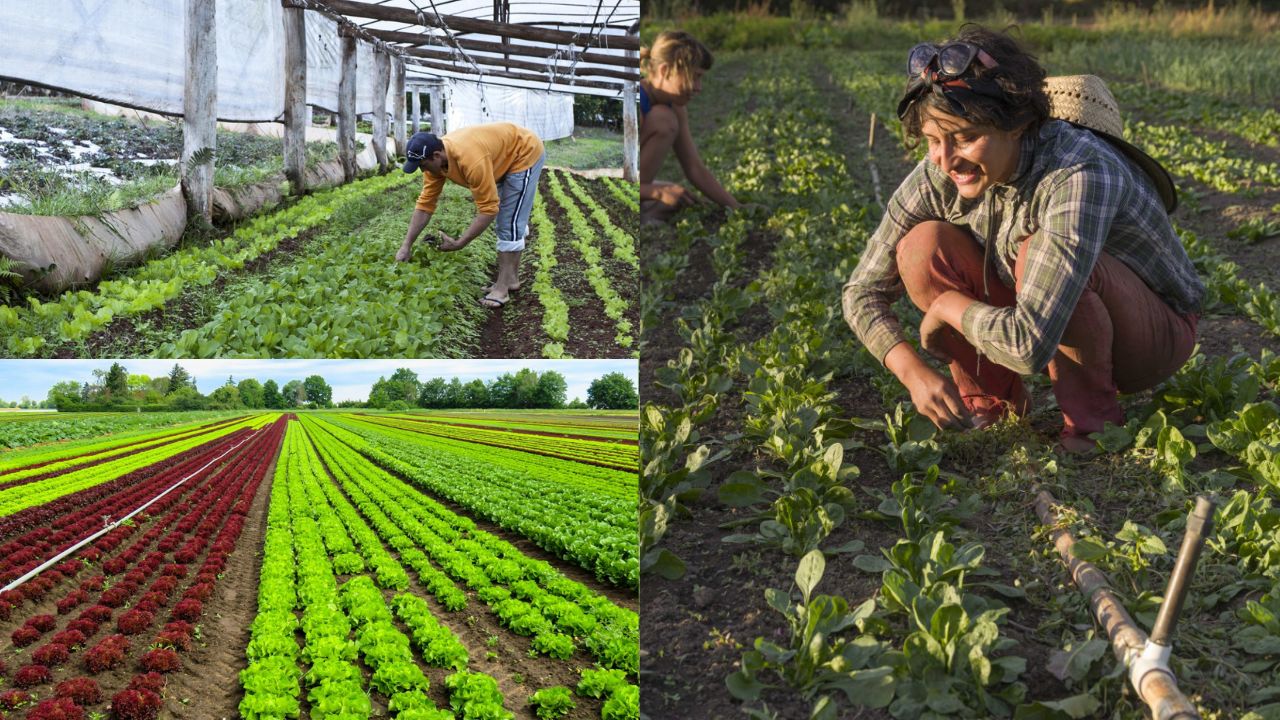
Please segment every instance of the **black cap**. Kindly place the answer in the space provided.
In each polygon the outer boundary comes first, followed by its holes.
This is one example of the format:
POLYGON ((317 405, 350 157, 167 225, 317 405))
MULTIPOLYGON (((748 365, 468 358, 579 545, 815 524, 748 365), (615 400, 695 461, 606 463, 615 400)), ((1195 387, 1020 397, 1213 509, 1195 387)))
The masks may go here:
POLYGON ((404 172, 412 174, 419 169, 419 161, 435 152, 443 150, 443 142, 435 135, 428 132, 417 132, 408 140, 406 148, 407 161, 403 167, 404 172))

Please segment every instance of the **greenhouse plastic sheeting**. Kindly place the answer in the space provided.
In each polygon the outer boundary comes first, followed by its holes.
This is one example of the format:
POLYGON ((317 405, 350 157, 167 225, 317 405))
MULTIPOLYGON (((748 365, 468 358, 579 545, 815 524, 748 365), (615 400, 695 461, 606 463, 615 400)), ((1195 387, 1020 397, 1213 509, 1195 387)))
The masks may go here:
MULTIPOLYGON (((77 94, 170 115, 182 114, 185 74, 184 3, 167 0, 45 0, 38 5, 14 0, 0 1, 0 76, 65 90, 77 94)), ((215 14, 218 58, 217 118, 234 121, 262 121, 280 118, 283 111, 283 24, 281 3, 262 0, 216 0, 215 14)))
POLYGON ((451 131, 470 125, 495 122, 511 122, 534 131, 544 142, 572 135, 574 129, 573 96, 560 93, 483 85, 473 82, 450 80, 445 83, 447 99, 446 127, 451 131))
MULTIPOLYGON (((337 113, 339 84, 341 77, 341 45, 336 21, 314 12, 305 12, 307 52, 307 104, 333 113, 337 113)), ((357 63, 356 114, 361 115, 373 112, 376 78, 374 67, 374 50, 371 44, 362 40, 357 40, 357 63)), ((388 112, 392 110, 393 94, 388 93, 388 112)))

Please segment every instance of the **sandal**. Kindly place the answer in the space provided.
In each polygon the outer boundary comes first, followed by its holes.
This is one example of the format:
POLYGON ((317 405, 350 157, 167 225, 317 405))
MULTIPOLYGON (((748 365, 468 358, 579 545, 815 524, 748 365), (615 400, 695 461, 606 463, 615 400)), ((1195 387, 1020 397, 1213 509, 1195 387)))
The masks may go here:
POLYGON ((490 309, 500 309, 506 305, 507 301, 491 297, 487 295, 477 300, 477 303, 482 307, 490 309), (486 301, 496 303, 496 305, 490 305, 486 304, 486 301))

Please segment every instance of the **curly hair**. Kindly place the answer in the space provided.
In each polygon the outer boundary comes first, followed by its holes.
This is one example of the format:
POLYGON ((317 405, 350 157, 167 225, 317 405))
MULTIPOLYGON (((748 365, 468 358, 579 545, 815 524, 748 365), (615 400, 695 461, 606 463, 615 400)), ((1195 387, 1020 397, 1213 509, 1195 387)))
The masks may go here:
POLYGON ((705 45, 688 33, 681 31, 663 31, 654 40, 651 46, 642 47, 640 54, 640 67, 642 74, 647 76, 654 66, 665 63, 670 64, 676 75, 686 84, 691 84, 696 69, 706 71, 711 69, 713 62, 712 54, 705 45))
MULTIPOLYGON (((993 126, 1007 132, 1024 126, 1034 134, 1050 116, 1050 101, 1044 89, 1046 72, 1034 56, 1009 34, 971 23, 962 26, 959 33, 947 42, 967 42, 985 50, 998 64, 990 69, 975 61, 967 76, 990 80, 998 84, 1006 98, 1001 99, 977 95, 965 103, 963 118, 974 125, 993 126)), ((922 127, 932 110, 954 116, 955 110, 942 94, 928 91, 910 105, 902 119, 903 127, 907 137, 917 140, 921 137, 922 127)))

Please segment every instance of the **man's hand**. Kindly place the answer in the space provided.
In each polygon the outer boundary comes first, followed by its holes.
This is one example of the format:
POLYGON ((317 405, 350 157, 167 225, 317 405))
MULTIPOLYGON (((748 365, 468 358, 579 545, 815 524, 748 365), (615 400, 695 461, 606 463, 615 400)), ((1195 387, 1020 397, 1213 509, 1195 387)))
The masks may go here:
POLYGON ((397 262, 408 262, 412 253, 413 242, 405 241, 396 253, 395 258, 397 262))
POLYGON ((974 427, 973 418, 966 408, 953 381, 927 366, 922 366, 906 377, 904 382, 909 392, 913 403, 918 411, 941 429, 965 429, 974 427))
POLYGON ((449 252, 458 250, 469 244, 470 240, 463 240, 458 238, 454 238, 442 231, 439 234, 439 240, 437 245, 437 249, 442 251, 449 252))

